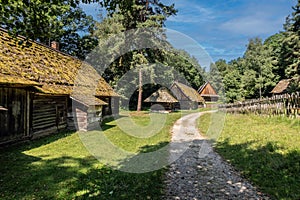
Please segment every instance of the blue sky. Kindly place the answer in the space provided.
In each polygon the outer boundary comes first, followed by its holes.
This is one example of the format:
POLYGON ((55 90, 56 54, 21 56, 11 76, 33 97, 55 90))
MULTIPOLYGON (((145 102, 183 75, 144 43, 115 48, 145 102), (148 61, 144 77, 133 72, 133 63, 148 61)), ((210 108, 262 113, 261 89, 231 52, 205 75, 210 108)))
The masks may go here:
MULTIPOLYGON (((249 38, 258 37, 264 39, 282 30, 285 19, 292 11, 292 6, 296 5, 296 0, 172 0, 163 0, 164 3, 175 3, 175 6, 178 11, 177 15, 169 18, 166 23, 166 28, 174 30, 184 34, 188 36, 204 48, 212 58, 215 61, 219 59, 224 59, 228 61, 242 56, 246 48, 249 38)), ((97 8, 92 5, 82 6, 86 12, 95 16, 97 8)))

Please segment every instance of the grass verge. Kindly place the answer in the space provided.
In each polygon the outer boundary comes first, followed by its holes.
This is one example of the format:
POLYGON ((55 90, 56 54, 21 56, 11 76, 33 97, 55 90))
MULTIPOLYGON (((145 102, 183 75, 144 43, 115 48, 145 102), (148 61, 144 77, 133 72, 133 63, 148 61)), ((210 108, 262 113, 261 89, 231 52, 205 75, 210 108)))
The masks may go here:
MULTIPOLYGON (((276 117, 270 118, 251 115, 235 115, 227 114, 223 131, 220 136, 216 141, 214 145, 215 150, 238 169, 242 172, 242 174, 257 186, 264 192, 277 199, 300 199, 300 123, 299 119, 291 119, 283 117, 276 117)), ((207 133, 211 124, 211 114, 204 114, 198 121, 200 130, 203 134, 207 133)))
MULTIPOLYGON (((62 133, 45 138, 15 147, 0 150, 0 199, 103 199, 161 199, 163 187, 162 177, 164 169, 146 173, 135 174, 123 172, 110 167, 95 159, 82 143, 80 139, 80 133, 62 133)), ((120 129, 118 125, 118 120, 114 121, 106 121, 103 127, 103 133, 114 144, 129 151, 137 153, 153 151, 164 145, 170 141, 170 135, 169 131, 172 125, 181 115, 181 113, 172 113, 164 116, 166 116, 166 120, 163 127, 159 132, 148 138, 138 138, 129 135, 120 129)), ((151 121, 148 113, 145 113, 130 117, 136 123, 146 127, 151 121)), ((85 134, 97 134, 97 130, 85 134)), ((119 119, 127 119, 128 114, 119 119)))

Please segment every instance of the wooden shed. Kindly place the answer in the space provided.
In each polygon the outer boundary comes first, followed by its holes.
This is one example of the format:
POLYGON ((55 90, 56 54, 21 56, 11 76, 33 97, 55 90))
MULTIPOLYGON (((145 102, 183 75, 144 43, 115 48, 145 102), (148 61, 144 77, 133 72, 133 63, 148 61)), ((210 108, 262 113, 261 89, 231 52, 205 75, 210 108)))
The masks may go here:
POLYGON ((16 40, 10 37, 6 30, 0 29, 0 117, 0 143, 35 137, 56 132, 65 129, 72 129, 85 130, 89 128, 89 123, 99 119, 99 115, 118 114, 118 96, 104 79, 98 74, 94 68, 79 60, 50 47, 34 42, 29 46, 19 46, 16 40))
POLYGON ((218 101, 219 97, 219 96, 215 90, 209 82, 206 82, 206 83, 199 87, 199 89, 197 91, 203 99, 207 102, 214 102, 218 101))
POLYGON ((276 95, 283 94, 287 93, 287 91, 291 82, 291 79, 284 79, 280 81, 279 82, 276 86, 275 86, 271 92, 272 94, 276 95))
POLYGON ((179 109, 196 109, 200 106, 198 105, 204 104, 205 100, 201 97, 197 91, 191 87, 179 82, 175 82, 171 85, 170 89, 171 91, 179 102, 176 107, 179 109))
POLYGON ((164 87, 160 88, 143 101, 150 104, 151 102, 152 110, 159 110, 163 109, 169 111, 171 111, 175 109, 175 104, 179 102, 178 101, 170 92, 167 88, 164 87), (159 106, 154 106, 156 105, 161 105, 159 106))

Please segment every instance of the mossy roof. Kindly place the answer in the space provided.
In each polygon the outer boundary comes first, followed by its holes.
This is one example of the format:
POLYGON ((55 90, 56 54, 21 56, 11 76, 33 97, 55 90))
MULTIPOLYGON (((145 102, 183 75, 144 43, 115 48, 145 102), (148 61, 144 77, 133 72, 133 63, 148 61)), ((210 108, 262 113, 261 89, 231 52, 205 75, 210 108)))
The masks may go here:
POLYGON ((191 87, 186 85, 182 83, 176 82, 174 82, 172 86, 171 87, 171 88, 175 86, 176 85, 182 93, 183 94, 191 101, 200 102, 205 102, 205 101, 196 90, 191 87))
POLYGON ((42 85, 34 81, 31 81, 25 78, 16 76, 12 76, 8 75, 0 74, 0 85, 13 85, 26 86, 24 87, 29 86, 40 86, 42 85))
POLYGON ((163 103, 177 103, 178 101, 168 90, 167 88, 159 88, 158 90, 151 95, 146 99, 145 98, 144 102, 163 103))
POLYGON ((0 84, 10 84, 31 85, 36 87, 40 92, 54 94, 63 94, 72 95, 77 84, 85 88, 85 90, 92 91, 95 96, 118 96, 111 87, 97 72, 93 67, 80 60, 37 42, 31 42, 31 46, 21 46, 17 44, 17 40, 13 38, 4 30, 0 28, 0 84))

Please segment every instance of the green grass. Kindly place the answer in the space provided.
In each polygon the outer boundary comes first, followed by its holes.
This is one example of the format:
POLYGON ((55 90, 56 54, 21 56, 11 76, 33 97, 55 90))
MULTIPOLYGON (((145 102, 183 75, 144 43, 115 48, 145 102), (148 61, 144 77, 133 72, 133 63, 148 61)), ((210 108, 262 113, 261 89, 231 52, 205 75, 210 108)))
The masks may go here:
MULTIPOLYGON (((181 115, 181 113, 174 113, 165 115, 166 119, 164 126, 156 133, 152 136, 144 138, 138 138, 129 135, 118 127, 118 123, 122 120, 129 119, 126 115, 115 121, 111 121, 107 120, 103 127, 103 132, 97 131, 92 131, 84 133, 62 133, 44 138, 24 144, 0 150, 0 199, 84 199, 88 198, 93 199, 161 199, 163 187, 162 176, 165 169, 144 173, 127 173, 119 170, 115 167, 107 165, 100 158, 99 160, 92 156, 93 152, 82 143, 83 139, 94 137, 97 139, 102 137, 110 140, 112 144, 129 152, 131 157, 121 157, 116 163, 118 167, 124 165, 124 162, 133 158, 143 152, 151 152, 167 144, 170 140, 170 135, 169 131, 172 125, 181 115)), ((151 120, 146 112, 141 114, 129 113, 132 114, 131 118, 136 124, 147 127, 151 120)), ((102 149, 104 155, 108 151, 102 149)))
MULTIPOLYGON (((238 169, 242 172, 242 174, 256 185, 259 189, 268 194, 275 199, 300 199, 300 119, 291 119, 283 117, 276 117, 270 118, 251 115, 235 115, 227 114, 224 129, 214 145, 215 150, 238 169)), ((211 114, 206 114, 199 119, 199 128, 202 133, 206 134, 211 126, 211 123, 216 123, 211 121, 211 114)), ((220 112, 218 117, 222 117, 220 112)))

